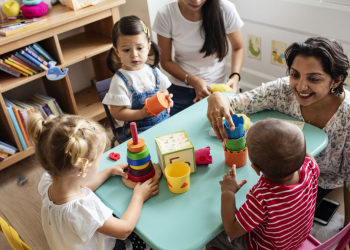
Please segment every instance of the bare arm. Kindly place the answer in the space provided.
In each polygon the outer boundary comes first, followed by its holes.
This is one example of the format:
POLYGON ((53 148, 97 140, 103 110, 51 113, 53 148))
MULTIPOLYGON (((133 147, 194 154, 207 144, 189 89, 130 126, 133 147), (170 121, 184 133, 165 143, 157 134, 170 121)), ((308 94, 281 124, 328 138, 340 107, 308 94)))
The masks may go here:
POLYGON ((306 150, 306 156, 308 157, 312 160, 317 164, 317 163, 314 157, 306 150))
POLYGON ((118 120, 123 121, 127 121, 140 120, 146 117, 149 117, 150 115, 151 114, 147 113, 147 109, 145 108, 137 110, 130 109, 123 106, 115 106, 111 105, 110 107, 110 111, 113 117, 118 120))
MULTIPOLYGON (((229 34, 227 34, 227 36, 230 42, 232 50, 231 61, 231 73, 240 73, 243 64, 244 58, 244 47, 241 34, 241 30, 237 31, 229 34)), ((228 80, 227 84, 233 88, 235 94, 237 91, 237 87, 239 79, 238 75, 234 75, 228 80)))

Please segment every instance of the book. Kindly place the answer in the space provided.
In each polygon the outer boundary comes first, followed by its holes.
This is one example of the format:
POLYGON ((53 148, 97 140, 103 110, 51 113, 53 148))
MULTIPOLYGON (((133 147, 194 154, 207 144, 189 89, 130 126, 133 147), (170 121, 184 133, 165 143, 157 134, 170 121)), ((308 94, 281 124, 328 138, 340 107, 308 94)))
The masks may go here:
POLYGON ((11 59, 12 59, 26 66, 35 72, 35 74, 37 73, 37 69, 30 65, 20 59, 13 55, 11 55, 11 59))
POLYGON ((29 99, 30 100, 28 100, 24 103, 28 103, 26 104, 33 106, 36 111, 39 111, 45 120, 46 120, 48 116, 47 115, 42 106, 42 105, 34 101, 29 99))
POLYGON ((45 23, 48 20, 45 18, 35 18, 32 20, 34 20, 33 22, 17 25, 8 27, 0 28, 0 35, 4 36, 8 36, 12 34, 16 33, 22 30, 45 23))
POLYGON ((21 54, 23 55, 28 59, 41 68, 45 70, 48 70, 48 68, 42 64, 30 55, 23 50, 21 50, 20 53, 21 54))
POLYGON ((39 56, 33 51, 30 48, 26 47, 25 49, 25 53, 26 52, 30 55, 35 59, 41 63, 48 68, 50 68, 50 64, 49 64, 39 56))
POLYGON ((32 62, 28 59, 18 52, 17 53, 16 51, 15 56, 25 62, 33 67, 38 71, 43 71, 43 69, 42 69, 32 62))
POLYGON ((28 133, 26 124, 29 116, 32 112, 30 108, 24 107, 27 105, 22 104, 22 103, 15 100, 10 100, 17 108, 21 121, 22 125, 24 128, 26 135, 26 136, 28 139, 30 146, 34 145, 33 144, 30 139, 28 133))
POLYGON ((24 138, 18 123, 16 117, 12 108, 14 105, 14 104, 10 102, 10 101, 3 97, 3 98, 5 102, 6 107, 9 113, 11 119, 16 131, 18 137, 20 141, 21 145, 24 151, 25 149, 26 151, 27 147, 26 144, 24 140, 24 138))
POLYGON ((8 154, 1 151, 0 152, 0 156, 7 158, 8 156, 8 154))
POLYGON ((39 99, 34 96, 33 96, 29 98, 30 100, 39 104, 40 105, 41 105, 47 116, 47 117, 51 115, 52 114, 47 104, 43 101, 39 99))
POLYGON ((10 153, 11 155, 16 153, 18 150, 18 149, 8 144, 1 141, 0 142, 0 147, 1 145, 3 149, 4 147, 8 149, 6 149, 9 155, 10 153))
POLYGON ((13 102, 14 104, 27 112, 28 116, 33 113, 36 112, 34 108, 32 107, 34 106, 31 106, 22 102, 21 102, 17 100, 11 100, 12 104, 13 102))
POLYGON ((4 66, 5 65, 0 64, 0 70, 12 75, 16 77, 20 77, 21 74, 9 68, 4 66))
POLYGON ((6 59, 7 60, 4 60, 5 63, 12 66, 13 67, 14 67, 29 75, 33 75, 33 73, 29 71, 14 63, 13 63, 6 59))
POLYGON ((23 125, 20 115, 20 110, 18 113, 18 110, 16 106, 14 104, 12 107, 13 110, 18 123, 24 139, 25 143, 27 147, 30 147, 30 144, 26 134, 26 132, 23 125))
POLYGON ((38 94, 36 94, 33 96, 43 101, 49 106, 51 113, 55 115, 56 116, 58 116, 60 113, 57 108, 52 99, 53 99, 55 98, 49 99, 48 97, 38 94))
POLYGON ((6 159, 5 157, 0 155, 0 162, 6 159))
POLYGON ((38 43, 34 43, 33 45, 32 43, 32 47, 47 59, 46 61, 56 61, 53 59, 54 58, 50 56, 38 43))
POLYGON ((6 63, 1 59, 0 60, 0 64, 5 67, 7 67, 7 68, 17 72, 18 73, 19 73, 25 76, 27 76, 29 75, 16 68, 6 63))
POLYGON ((28 71, 32 72, 32 74, 36 74, 36 71, 35 71, 20 63, 16 61, 9 57, 8 56, 8 60, 13 63, 19 66, 20 67, 21 67, 27 70, 28 71))

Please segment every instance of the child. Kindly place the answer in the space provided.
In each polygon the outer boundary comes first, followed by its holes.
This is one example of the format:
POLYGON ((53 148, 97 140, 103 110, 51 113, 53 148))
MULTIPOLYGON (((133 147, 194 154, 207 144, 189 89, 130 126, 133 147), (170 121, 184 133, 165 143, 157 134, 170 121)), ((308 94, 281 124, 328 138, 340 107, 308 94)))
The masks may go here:
POLYGON ((158 193, 157 183, 153 183, 149 180, 140 185, 140 183, 135 187, 131 201, 123 216, 119 219, 112 216, 112 210, 105 206, 93 192, 105 181, 111 176, 120 175, 127 178, 127 174, 123 170, 127 168, 127 163, 108 168, 98 173, 98 169, 106 143, 108 139, 104 128, 95 121, 78 116, 70 115, 50 116, 45 123, 41 115, 35 113, 29 117, 27 125, 29 137, 35 144, 36 156, 47 172, 43 175, 39 184, 39 191, 42 196, 42 206, 41 213, 44 232, 51 250, 66 249, 95 249, 112 250, 116 243, 116 238, 124 239, 132 232, 138 222, 143 204, 146 200, 158 193))
POLYGON ((262 174, 258 182, 248 193, 247 200, 237 212, 235 201, 235 195, 247 181, 243 180, 237 183, 235 165, 229 170, 220 183, 222 192, 221 201, 221 213, 225 231, 219 235, 206 245, 207 249, 214 247, 222 249, 296 249, 304 242, 311 231, 314 216, 317 192, 317 179, 319 175, 319 169, 314 159, 306 150, 305 140, 302 131, 295 125, 288 122, 276 119, 266 119, 256 123, 251 127, 247 136, 247 142, 248 152, 252 167, 258 175, 262 174))
POLYGON ((170 107, 173 107, 173 102, 167 90, 171 84, 169 80, 159 69, 155 68, 158 64, 160 59, 160 53, 159 48, 149 37, 149 30, 142 20, 135 16, 128 16, 120 19, 114 26, 112 31, 113 45, 107 58, 107 66, 115 74, 112 80, 109 91, 104 98, 103 103, 110 106, 111 113, 120 126, 124 126, 123 131, 126 138, 130 138, 130 122, 135 121, 139 132, 144 131, 169 117, 170 107), (157 117, 150 116, 143 104, 146 99, 154 95, 158 91, 165 94, 170 104, 169 109, 160 113, 157 117), (154 62, 151 66, 145 63, 148 57, 154 55, 154 62))

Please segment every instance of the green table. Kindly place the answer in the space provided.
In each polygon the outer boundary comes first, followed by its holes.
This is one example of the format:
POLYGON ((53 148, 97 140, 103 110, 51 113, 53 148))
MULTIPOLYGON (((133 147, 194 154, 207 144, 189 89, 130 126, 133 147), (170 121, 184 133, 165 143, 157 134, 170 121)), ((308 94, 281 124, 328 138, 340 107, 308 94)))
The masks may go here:
MULTIPOLYGON (((225 165, 222 145, 216 137, 209 136, 210 125, 206 117, 207 107, 207 101, 203 100, 139 135, 144 139, 149 149, 153 162, 158 163, 154 137, 178 131, 185 130, 197 150, 210 145, 214 163, 207 166, 197 166, 197 173, 191 174, 190 179, 191 186, 188 192, 181 194, 174 194, 170 192, 164 176, 162 176, 159 185, 159 194, 148 200, 143 207, 140 219, 135 229, 136 233, 155 250, 194 250, 202 247, 223 230, 220 211, 221 203, 221 191, 219 182, 230 168, 225 165)), ((131 199, 133 192, 122 183, 120 176, 109 178, 96 192, 97 196, 120 218, 125 211, 131 199)), ((326 146, 328 142, 328 137, 322 130, 306 123, 303 130, 307 144, 307 150, 314 156, 320 153, 326 146)), ((244 178, 249 180, 236 195, 236 204, 238 209, 246 200, 246 195, 260 177, 251 169, 249 158, 246 166, 237 169, 238 181, 244 178)), ((105 153, 100 164, 100 171, 110 166, 126 162, 127 145, 124 143, 105 153), (121 153, 121 159, 116 163, 107 157, 112 152, 121 153)), ((295 120, 295 119, 274 111, 263 111, 250 116, 251 121, 256 122, 267 117, 295 120)))

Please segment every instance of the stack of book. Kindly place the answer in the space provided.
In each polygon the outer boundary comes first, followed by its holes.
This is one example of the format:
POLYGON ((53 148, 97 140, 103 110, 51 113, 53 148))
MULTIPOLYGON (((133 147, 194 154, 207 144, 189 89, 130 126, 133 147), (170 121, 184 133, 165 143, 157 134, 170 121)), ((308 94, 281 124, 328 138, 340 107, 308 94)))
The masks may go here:
POLYGON ((18 150, 18 149, 12 146, 1 141, 0 142, 0 162, 7 158, 11 155, 15 154, 18 150))
POLYGON ((40 113, 45 120, 49 116, 52 114, 57 116, 63 113, 60 107, 54 98, 47 96, 39 94, 34 95, 25 101, 9 100, 5 98, 4 99, 6 106, 22 147, 24 151, 29 147, 33 145, 29 138, 27 131, 26 124, 28 118, 30 114, 36 112, 40 113))
POLYGON ((49 61, 55 61, 53 57, 49 55, 39 44, 35 43, 17 51, 10 52, 6 54, 0 55, 0 71, 3 71, 16 77, 20 77, 21 75, 26 76, 30 76, 38 73, 44 70, 48 70, 50 66, 49 61))

